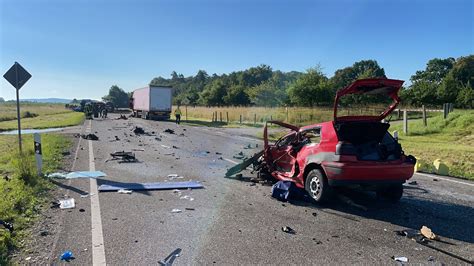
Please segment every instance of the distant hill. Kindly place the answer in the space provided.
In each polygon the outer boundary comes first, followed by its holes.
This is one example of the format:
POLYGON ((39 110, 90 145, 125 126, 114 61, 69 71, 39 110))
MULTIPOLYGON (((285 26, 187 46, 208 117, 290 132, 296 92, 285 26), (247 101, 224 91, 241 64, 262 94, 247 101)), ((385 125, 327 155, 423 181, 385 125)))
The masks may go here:
POLYGON ((55 98, 40 98, 38 99, 22 99, 19 101, 30 102, 47 103, 62 103, 64 104, 69 103, 73 100, 69 99, 55 98))

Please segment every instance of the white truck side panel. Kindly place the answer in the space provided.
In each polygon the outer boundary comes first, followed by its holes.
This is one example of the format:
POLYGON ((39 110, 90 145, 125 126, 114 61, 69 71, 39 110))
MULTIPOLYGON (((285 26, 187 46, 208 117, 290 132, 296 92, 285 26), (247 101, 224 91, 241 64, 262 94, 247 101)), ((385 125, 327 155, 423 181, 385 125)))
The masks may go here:
POLYGON ((134 110, 147 111, 149 111, 150 105, 150 91, 149 87, 145 87, 145 88, 138 89, 133 92, 133 104, 134 110))
POLYGON ((172 101, 172 88, 166 87, 150 87, 150 111, 171 111, 172 101))

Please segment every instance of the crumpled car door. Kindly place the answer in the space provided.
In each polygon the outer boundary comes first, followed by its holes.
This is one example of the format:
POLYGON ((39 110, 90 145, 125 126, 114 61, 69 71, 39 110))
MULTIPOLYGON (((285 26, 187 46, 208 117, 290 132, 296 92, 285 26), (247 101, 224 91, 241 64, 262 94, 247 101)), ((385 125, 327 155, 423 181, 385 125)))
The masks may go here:
POLYGON ((295 172, 296 158, 297 154, 292 145, 298 138, 297 133, 299 130, 299 128, 295 126, 278 121, 268 121, 264 128, 264 149, 265 147, 264 156, 265 160, 272 173, 276 175, 283 178, 289 178, 293 176, 295 172), (287 136, 287 138, 283 139, 274 145, 269 145, 268 141, 267 124, 272 123, 291 129, 294 133, 287 136))

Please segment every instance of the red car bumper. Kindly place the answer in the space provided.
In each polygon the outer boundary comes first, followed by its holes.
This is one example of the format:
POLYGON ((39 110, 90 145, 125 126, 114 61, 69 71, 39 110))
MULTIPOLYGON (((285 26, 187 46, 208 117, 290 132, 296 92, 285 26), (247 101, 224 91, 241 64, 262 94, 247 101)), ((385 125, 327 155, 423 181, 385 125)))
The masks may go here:
POLYGON ((410 178, 411 178, 414 172, 414 164, 407 162, 395 161, 397 162, 323 162, 322 165, 324 169, 330 185, 368 184, 369 185, 399 183, 403 183, 410 178))

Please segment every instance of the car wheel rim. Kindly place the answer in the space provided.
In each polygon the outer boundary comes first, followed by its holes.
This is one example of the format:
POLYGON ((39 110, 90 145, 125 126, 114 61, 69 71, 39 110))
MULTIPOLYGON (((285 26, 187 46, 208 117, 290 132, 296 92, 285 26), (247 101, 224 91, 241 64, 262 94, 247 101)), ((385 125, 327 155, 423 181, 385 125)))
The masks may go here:
POLYGON ((310 195, 314 198, 320 197, 319 196, 321 190, 321 186, 320 181, 318 177, 313 177, 310 182, 310 191, 312 195, 310 195))

